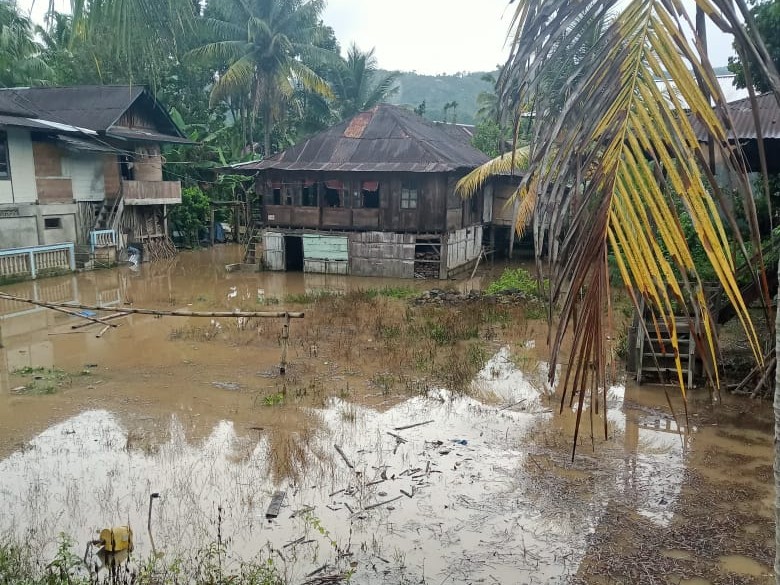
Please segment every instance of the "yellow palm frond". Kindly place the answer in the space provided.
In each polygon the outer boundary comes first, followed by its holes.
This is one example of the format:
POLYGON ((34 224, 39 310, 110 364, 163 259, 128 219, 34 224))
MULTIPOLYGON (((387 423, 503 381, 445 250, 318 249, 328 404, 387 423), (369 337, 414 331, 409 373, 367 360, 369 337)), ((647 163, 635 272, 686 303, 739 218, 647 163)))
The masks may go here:
POLYGON ((530 150, 528 146, 523 146, 515 150, 501 155, 485 163, 468 174, 459 180, 456 185, 456 192, 464 198, 469 198, 481 188, 487 180, 496 175, 509 174, 515 171, 523 170, 528 165, 528 157, 530 150))
MULTIPOLYGON (((501 79, 504 90, 518 88, 511 97, 516 105, 534 97, 535 129, 521 188, 518 226, 529 216, 528 206, 534 202, 536 250, 550 241, 551 302, 560 304, 561 316, 553 340, 550 373, 553 378, 569 332, 574 332, 561 385, 561 408, 578 398, 577 432, 586 394, 597 404, 600 391, 606 404, 604 329, 609 319, 608 259, 611 255, 623 281, 637 307, 643 298, 657 322, 656 329, 669 331, 681 389, 685 397, 678 329, 681 320, 689 324, 698 348, 706 348, 706 359, 715 362, 718 353, 713 322, 702 283, 682 225, 689 221, 729 302, 734 306, 758 362, 763 357, 736 278, 729 237, 741 240, 738 232, 729 234, 721 218, 727 217, 732 228, 737 224, 711 192, 720 192, 701 164, 707 159, 694 129, 693 120, 706 129, 727 163, 736 159, 728 149, 726 129, 697 82, 697 76, 719 104, 725 102, 708 61, 681 31, 681 23, 688 21, 680 3, 661 0, 632 0, 607 22, 604 3, 571 3, 564 0, 520 0, 515 17, 514 47, 501 79), (600 36, 594 50, 570 64, 565 95, 545 93, 551 67, 561 68, 560 57, 573 53, 567 41, 591 25, 600 36), (658 87, 657 78, 668 75, 674 84, 658 87)), ((458 186, 463 194, 474 193, 491 173, 484 166, 463 179, 458 186)), ((750 192, 744 192, 746 214, 751 212, 750 192)), ((491 161, 494 171, 507 161, 491 161)))

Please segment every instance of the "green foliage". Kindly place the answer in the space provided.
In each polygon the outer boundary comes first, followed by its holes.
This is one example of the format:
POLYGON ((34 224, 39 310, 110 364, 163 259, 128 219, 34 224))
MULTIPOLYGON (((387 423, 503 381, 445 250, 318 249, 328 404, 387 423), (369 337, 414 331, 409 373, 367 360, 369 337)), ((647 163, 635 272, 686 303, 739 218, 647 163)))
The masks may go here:
POLYGON ((321 291, 310 291, 303 293, 288 294, 284 298, 285 303, 300 304, 311 304, 322 300, 331 298, 339 294, 331 291, 319 290, 321 291))
MULTIPOLYGON (((486 289, 486 293, 491 294, 513 291, 518 291, 532 297, 538 296, 540 291, 538 280, 529 272, 522 268, 513 269, 507 268, 498 279, 491 283, 486 289)), ((543 288, 547 288, 547 283, 543 281, 543 288)))
POLYGON ((320 17, 324 5, 322 1, 284 0, 216 0, 207 5, 208 18, 202 19, 201 27, 208 40, 188 54, 193 58, 216 61, 224 64, 218 79, 211 88, 210 103, 214 105, 223 102, 229 104, 232 113, 240 119, 242 127, 249 131, 245 136, 251 143, 251 127, 258 116, 262 122, 264 155, 269 156, 273 151, 272 137, 275 129, 285 118, 288 105, 300 98, 299 88, 327 97, 332 94, 325 80, 312 69, 314 62, 325 60, 337 61, 337 55, 317 46, 318 38, 322 36, 320 17))
POLYGON ((70 384, 71 378, 69 374, 63 370, 56 368, 50 368, 28 366, 14 370, 13 375, 25 378, 29 378, 22 387, 15 391, 17 394, 28 395, 45 395, 54 394, 63 386, 70 384))
POLYGON ((0 541, 0 585, 179 585, 183 583, 191 583, 195 585, 283 585, 284 579, 270 554, 248 561, 241 562, 233 568, 224 567, 224 559, 229 551, 228 542, 216 542, 194 552, 191 559, 174 558, 168 559, 154 555, 136 562, 134 567, 129 566, 113 575, 95 572, 94 566, 86 564, 74 553, 74 541, 66 534, 60 534, 57 551, 53 559, 42 567, 32 558, 29 548, 6 539, 0 541))
MULTIPOLYGON (((432 75, 422 75, 415 72, 401 72, 397 80, 399 88, 398 93, 390 97, 388 101, 396 105, 406 104, 429 120, 443 120, 445 105, 450 104, 447 113, 451 120, 455 114, 458 123, 469 124, 475 123, 478 106, 477 99, 480 93, 486 91, 493 91, 494 87, 490 83, 485 81, 485 72, 432 75), (454 112, 451 103, 458 104, 454 112)), ((379 75, 385 75, 391 72, 380 70, 379 75)))
POLYGON ((277 392, 264 397, 263 402, 264 405, 270 407, 279 406, 285 403, 285 396, 283 392, 277 392))
POLYGON ((21 85, 38 85, 43 83, 51 77, 51 70, 41 55, 42 48, 39 43, 35 40, 34 29, 29 18, 20 13, 15 2, 0 1, 0 87, 11 87, 21 85))
POLYGON ((199 233, 209 223, 210 207, 210 199, 197 187, 187 187, 182 190, 182 203, 172 209, 169 215, 170 220, 177 230, 182 233, 185 240, 191 246, 197 246, 199 233))
POLYGON ((491 158, 495 158, 502 154, 502 146, 506 141, 506 132, 495 121, 485 120, 477 124, 472 141, 473 146, 491 158))
MULTIPOLYGON (((780 68, 780 0, 764 0, 753 5, 750 11, 754 19, 757 31, 761 36, 768 52, 776 68, 780 68)), ((756 64, 751 53, 748 61, 754 87, 759 92, 768 92, 772 89, 766 77, 761 74, 761 70, 756 64)), ((744 89, 747 85, 745 76, 744 65, 738 56, 729 58, 728 70, 736 75, 734 82, 736 87, 744 89)))
POLYGON ((340 118, 345 119, 359 112, 370 109, 397 93, 399 88, 396 84, 399 73, 395 72, 379 75, 374 49, 363 53, 354 43, 350 48, 346 58, 334 68, 330 77, 340 118))

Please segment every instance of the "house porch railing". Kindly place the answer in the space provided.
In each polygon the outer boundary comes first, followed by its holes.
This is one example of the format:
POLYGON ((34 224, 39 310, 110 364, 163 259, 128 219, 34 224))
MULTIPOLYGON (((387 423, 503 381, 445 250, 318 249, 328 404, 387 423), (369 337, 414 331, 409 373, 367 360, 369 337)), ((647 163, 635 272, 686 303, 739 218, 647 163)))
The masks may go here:
POLYGON ((0 277, 26 277, 35 278, 42 274, 59 271, 76 271, 74 243, 65 243, 52 245, 0 250, 0 277))
POLYGON ((106 229, 104 230, 94 230, 90 232, 90 249, 93 254, 97 248, 102 248, 116 246, 118 245, 117 233, 115 229, 106 229))

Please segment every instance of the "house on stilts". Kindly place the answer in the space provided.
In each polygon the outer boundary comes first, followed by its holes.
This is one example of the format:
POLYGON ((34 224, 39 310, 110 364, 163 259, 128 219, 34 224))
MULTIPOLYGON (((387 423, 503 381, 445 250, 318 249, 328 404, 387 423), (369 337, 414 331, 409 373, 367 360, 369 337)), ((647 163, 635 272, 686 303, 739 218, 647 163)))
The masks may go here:
POLYGON ((454 191, 458 179, 488 160, 484 154, 412 112, 398 106, 380 104, 265 160, 234 165, 229 172, 256 175, 256 233, 249 251, 249 263, 256 259, 268 270, 301 270, 307 272, 407 278, 448 278, 473 266, 482 252, 483 230, 489 224, 492 212, 491 189, 485 188, 466 201, 454 191))

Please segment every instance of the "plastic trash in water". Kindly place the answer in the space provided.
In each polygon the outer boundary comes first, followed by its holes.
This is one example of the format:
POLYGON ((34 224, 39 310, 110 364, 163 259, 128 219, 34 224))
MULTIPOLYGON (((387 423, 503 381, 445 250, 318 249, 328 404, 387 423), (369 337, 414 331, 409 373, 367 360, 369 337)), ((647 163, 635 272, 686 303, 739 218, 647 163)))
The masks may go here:
POLYGON ((128 260, 132 265, 133 267, 137 267, 140 261, 140 250, 132 246, 128 246, 127 250, 128 256, 128 260))
POLYGON ((97 313, 93 311, 89 310, 82 310, 77 313, 79 316, 86 317, 93 317, 97 315, 97 313))

